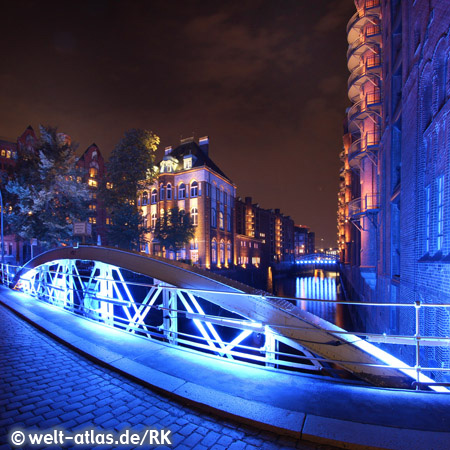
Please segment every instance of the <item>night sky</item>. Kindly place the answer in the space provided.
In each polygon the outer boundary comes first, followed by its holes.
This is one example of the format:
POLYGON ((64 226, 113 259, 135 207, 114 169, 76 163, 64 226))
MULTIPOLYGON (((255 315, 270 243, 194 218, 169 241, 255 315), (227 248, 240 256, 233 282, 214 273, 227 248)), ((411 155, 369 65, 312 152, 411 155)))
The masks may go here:
POLYGON ((0 47, 2 66, 0 73, 0 137, 14 141, 30 123, 37 130, 39 124, 56 126, 79 143, 79 155, 94 141, 106 158, 127 128, 143 128, 154 132, 162 138, 158 156, 162 155, 165 145, 178 145, 180 137, 210 137, 210 156, 237 186, 239 196, 250 196, 263 208, 280 208, 283 213, 316 232, 316 245, 336 246, 336 217, 343 118, 349 102, 347 97, 346 38, 345 25, 355 10, 353 0, 311 0, 169 1, 25 1, 1 2, 2 32, 0 47))

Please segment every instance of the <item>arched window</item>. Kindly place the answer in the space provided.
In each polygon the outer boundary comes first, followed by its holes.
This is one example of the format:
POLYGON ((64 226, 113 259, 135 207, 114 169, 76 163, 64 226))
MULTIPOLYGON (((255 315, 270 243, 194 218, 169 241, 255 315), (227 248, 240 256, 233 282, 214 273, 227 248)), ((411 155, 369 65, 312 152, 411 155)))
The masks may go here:
POLYGON ((197 197, 198 195, 198 183, 195 181, 194 180, 191 184, 190 195, 192 197, 197 197))
POLYGON ((148 194, 147 192, 143 192, 142 197, 142 206, 144 206, 148 204, 148 194))
POLYGON ((214 239, 212 240, 211 249, 211 260, 213 264, 216 264, 217 262, 217 243, 216 239, 214 239))
POLYGON ((170 183, 168 183, 167 186, 167 192, 166 197, 167 195, 167 200, 171 200, 172 198, 172 187, 170 183))
POLYGON ((156 227, 157 215, 156 213, 152 213, 151 218, 151 228, 154 229, 156 227))
POLYGON ((211 210, 211 227, 216 228, 217 226, 217 217, 216 210, 217 209, 213 208, 211 210))
POLYGON ((229 240, 227 243, 227 260, 228 264, 231 264, 232 257, 231 250, 231 244, 229 240))
POLYGON ((151 202, 152 204, 156 204, 157 202, 157 191, 155 188, 153 191, 152 189, 151 198, 151 202))
POLYGON ((223 240, 221 240, 220 243, 219 249, 220 263, 223 265, 225 262, 225 245, 223 240))
POLYGON ((198 209, 196 208, 192 208, 191 211, 191 219, 192 225, 197 226, 198 224, 198 209))
POLYGON ((220 229, 224 230, 224 215, 222 211, 220 211, 219 214, 219 225, 220 229))
POLYGON ((227 213, 227 231, 230 232, 231 232, 231 214, 229 213, 227 213))
POLYGON ((178 190, 178 197, 179 199, 183 199, 186 198, 186 187, 184 183, 181 183, 178 190))
POLYGON ((160 201, 163 201, 164 200, 165 190, 164 186, 162 184, 160 187, 160 201))
POLYGON ((141 202, 142 200, 141 196, 138 196, 137 201, 137 206, 141 206, 141 202))

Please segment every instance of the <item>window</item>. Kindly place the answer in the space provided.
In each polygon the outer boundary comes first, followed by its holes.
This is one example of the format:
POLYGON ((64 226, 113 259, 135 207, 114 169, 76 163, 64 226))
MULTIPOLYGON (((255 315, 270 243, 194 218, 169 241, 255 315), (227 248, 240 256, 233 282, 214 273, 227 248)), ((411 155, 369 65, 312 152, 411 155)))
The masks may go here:
POLYGON ((212 240, 211 249, 211 260, 213 264, 216 264, 217 262, 217 243, 215 239, 212 240))
POLYGON ((220 211, 219 214, 219 225, 220 229, 224 230, 224 215, 222 211, 220 211))
POLYGON ((231 232, 231 214, 229 213, 227 213, 227 231, 230 232, 231 232))
POLYGON ((228 196, 226 192, 224 192, 224 204, 226 207, 228 200, 228 196))
POLYGON ((228 264, 231 264, 232 255, 231 252, 231 244, 229 240, 227 243, 227 260, 228 264))
POLYGON ((426 201, 425 208, 425 249, 426 253, 430 252, 430 243, 431 221, 431 196, 430 185, 428 185, 425 189, 425 203, 426 201))
POLYGON ((444 209, 444 177, 442 174, 437 180, 437 213, 438 211, 437 218, 437 249, 438 251, 442 249, 443 241, 443 231, 444 219, 443 215, 444 209))
POLYGON ((98 169, 94 167, 91 167, 89 170, 89 177, 94 178, 96 178, 98 174, 98 169))
POLYGON ((178 194, 179 194, 178 197, 180 199, 184 199, 186 196, 186 187, 184 183, 181 183, 179 187, 178 194))
POLYGON ((192 156, 190 157, 184 158, 184 169, 191 169, 192 167, 192 156))
POLYGON ((220 263, 223 265, 225 262, 225 245, 223 240, 220 241, 219 251, 220 263))
POLYGON ((172 198, 172 187, 170 183, 168 183, 167 186, 167 192, 166 197, 167 195, 167 200, 171 200, 172 198))
POLYGON ((160 201, 163 201, 164 199, 165 191, 164 186, 161 185, 160 188, 160 201))
POLYGON ((151 218, 151 227, 153 230, 156 226, 157 217, 156 213, 152 213, 151 218))
POLYGON ((148 203, 148 194, 147 192, 143 192, 142 199, 142 206, 146 206, 148 203))
POLYGON ((197 197, 198 195, 198 183, 195 181, 194 180, 191 184, 190 195, 192 197, 197 197))
POLYGON ((191 219, 192 225, 197 226, 198 224, 198 209, 196 208, 192 208, 191 211, 191 219))
POLYGON ((211 226, 214 228, 218 227, 217 226, 217 220, 216 209, 214 208, 212 208, 211 213, 211 226))
POLYGON ((96 187, 98 186, 98 182, 96 180, 90 179, 88 181, 88 185, 92 187, 96 187))
POLYGON ((155 188, 153 191, 152 189, 151 198, 151 202, 152 204, 156 204, 157 202, 157 191, 155 188))
POLYGON ((1 151, 1 156, 4 157, 6 156, 6 151, 7 150, 3 149, 1 151))
POLYGON ((113 187, 113 183, 109 182, 106 183, 106 188, 108 189, 112 189, 113 187))

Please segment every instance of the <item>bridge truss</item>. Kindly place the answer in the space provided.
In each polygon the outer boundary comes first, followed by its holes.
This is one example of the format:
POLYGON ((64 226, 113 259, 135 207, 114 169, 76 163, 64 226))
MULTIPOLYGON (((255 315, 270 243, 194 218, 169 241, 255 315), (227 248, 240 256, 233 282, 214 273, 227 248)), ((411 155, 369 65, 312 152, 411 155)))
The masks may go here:
POLYGON ((261 365, 268 367, 295 370, 318 371, 322 369, 317 357, 293 340, 273 332, 269 326, 246 318, 210 302, 199 292, 180 288, 155 278, 133 276, 130 272, 113 265, 97 261, 66 260, 48 262, 32 269, 22 276, 17 287, 26 293, 51 304, 94 321, 151 339, 207 353, 216 357, 261 365))

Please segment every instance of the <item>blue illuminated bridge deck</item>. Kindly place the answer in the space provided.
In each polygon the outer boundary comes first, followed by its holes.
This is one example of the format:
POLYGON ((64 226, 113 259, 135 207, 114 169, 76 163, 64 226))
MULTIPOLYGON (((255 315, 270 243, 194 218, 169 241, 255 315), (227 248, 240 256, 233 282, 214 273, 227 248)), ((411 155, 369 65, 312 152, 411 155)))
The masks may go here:
POLYGON ((409 390, 373 387, 363 381, 349 381, 296 372, 277 371, 270 367, 254 366, 193 351, 119 330, 101 323, 90 321, 49 304, 37 301, 30 295, 0 287, 0 301, 17 314, 58 340, 85 356, 182 402, 195 405, 208 411, 268 429, 304 439, 348 448, 447 449, 450 441, 450 394, 427 391, 417 392, 409 390))

